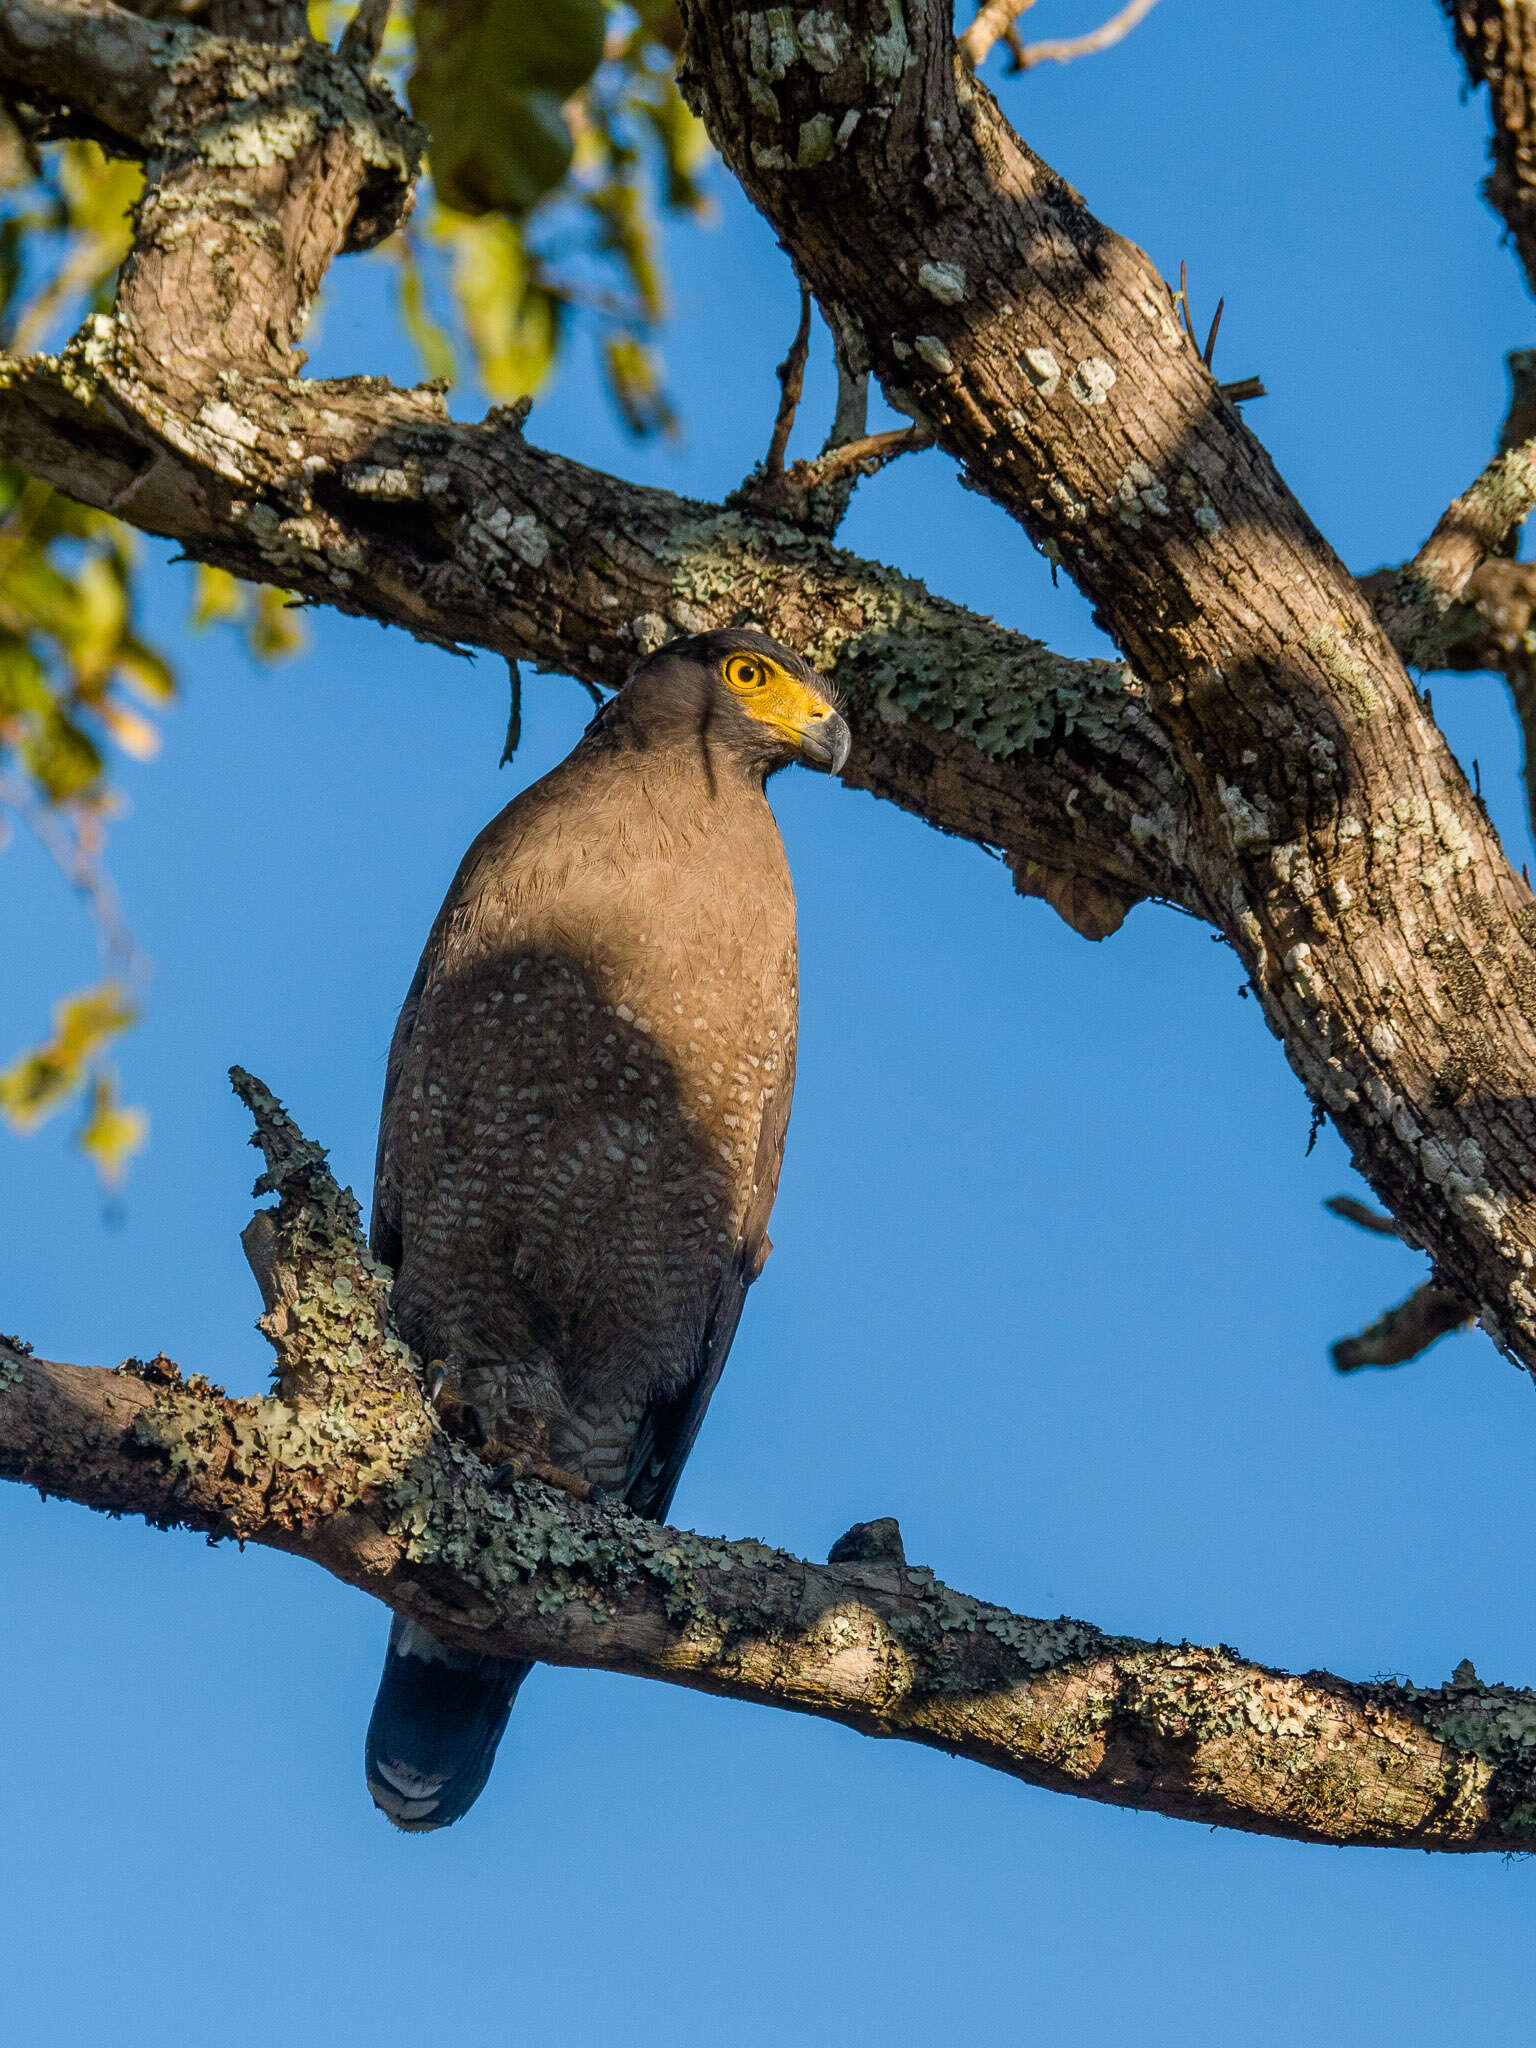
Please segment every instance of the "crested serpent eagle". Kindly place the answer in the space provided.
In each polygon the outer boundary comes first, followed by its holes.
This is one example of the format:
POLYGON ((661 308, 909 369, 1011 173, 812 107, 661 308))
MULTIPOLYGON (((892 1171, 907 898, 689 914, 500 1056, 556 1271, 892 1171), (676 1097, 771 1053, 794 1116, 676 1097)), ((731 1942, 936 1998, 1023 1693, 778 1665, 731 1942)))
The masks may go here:
MULTIPOLYGON (((784 849, 763 789, 767 776, 796 760, 835 774, 848 754, 849 730, 813 669, 759 632, 729 631, 676 640, 641 664, 564 762, 510 803, 469 848, 438 915, 401 1012, 386 1066, 371 1243, 395 1274, 392 1310, 401 1336, 430 1370, 440 1410, 513 1475, 530 1470, 619 1495, 641 1516, 664 1516, 736 1330, 746 1290, 761 1269, 791 1103, 797 1018, 795 905, 784 849)), ((367 1739, 367 1779, 376 1803, 402 1829, 450 1825, 480 1794, 527 1663, 473 1655, 396 1616, 367 1739)))

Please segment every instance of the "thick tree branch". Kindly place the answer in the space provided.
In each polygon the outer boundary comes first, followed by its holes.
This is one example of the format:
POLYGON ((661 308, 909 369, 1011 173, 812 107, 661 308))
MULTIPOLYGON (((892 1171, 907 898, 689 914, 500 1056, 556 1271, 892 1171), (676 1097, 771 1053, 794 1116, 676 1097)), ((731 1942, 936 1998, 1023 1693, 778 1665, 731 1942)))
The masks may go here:
POLYGON ((1536 293, 1536 10, 1529 0, 1440 0, 1451 23, 1470 83, 1489 87, 1493 125, 1490 149, 1494 167, 1484 187, 1488 200, 1504 220, 1514 240, 1531 290, 1536 293))
MULTIPOLYGON (((269 33, 294 26, 292 7, 246 9, 236 0, 207 11, 249 34, 220 36, 182 21, 155 21, 105 0, 4 0, 0 7, 0 74, 10 95, 77 119, 121 154, 161 157, 150 193, 163 209, 191 207, 209 225, 184 239, 195 244, 213 234, 218 246, 203 272, 216 278, 226 246, 244 257, 239 273, 246 294, 280 325, 291 302, 290 323, 301 320, 320 273, 337 247, 366 248, 394 229, 408 208, 421 139, 387 92, 369 80, 350 52, 341 59, 301 32, 298 40, 275 44, 269 33), (329 212, 339 232, 330 246, 309 255, 319 268, 298 293, 279 291, 274 300, 262 255, 275 246, 291 261, 307 255, 303 238, 285 234, 281 196, 286 166, 308 187, 304 202, 311 212, 329 212), (350 190, 325 177, 326 154, 351 170, 350 190), (244 223, 225 223, 221 211, 244 200, 244 223), (265 233, 255 232, 260 213, 272 217, 265 233)), ((139 222, 139 257, 159 241, 173 247, 175 230, 151 218, 139 222)), ((200 306, 205 321, 242 305, 226 284, 200 306)), ((246 321, 224 339, 225 353, 237 358, 257 330, 246 321)), ((162 321, 176 310, 167 296, 158 307, 162 321)))
POLYGON ((486 1466, 440 1430, 419 1393, 410 1358, 388 1332, 388 1282, 361 1242, 355 1204, 260 1083, 236 1073, 269 1166, 256 1188, 280 1198, 262 1233, 263 1324, 277 1351, 277 1393, 238 1401, 162 1359, 106 1371, 41 1360, 0 1339, 0 1474, 97 1508, 265 1545, 307 1558, 448 1639, 481 1651, 620 1671, 836 1720, 863 1732, 937 1747, 1047 1788, 1194 1820, 1306 1840, 1463 1851, 1536 1848, 1536 1694, 1482 1683, 1467 1664, 1439 1689, 1288 1675, 1215 1650, 1115 1637, 1071 1619, 1036 1620, 963 1596, 904 1559, 893 1526, 874 1523, 833 1547, 840 1562, 821 1567, 751 1541, 711 1540, 577 1503, 532 1481, 499 1493, 486 1466))
POLYGON ((1419 637, 1412 609, 1406 615, 1398 600, 1398 589, 1407 567, 1384 568, 1361 576, 1360 583, 1385 627, 1394 638, 1405 661, 1428 671, 1501 671, 1522 648, 1536 609, 1536 564, 1514 561, 1495 553, 1472 573, 1459 599, 1448 606, 1429 634, 1419 637))
POLYGON ((859 323, 873 372, 1093 599, 1175 745, 1197 824, 1188 855, 1200 903, 1242 955, 1267 1018, 1313 1097, 1333 1115, 1367 1178, 1497 1338, 1536 1368, 1536 1192, 1527 1169, 1536 1141, 1536 909, 1368 606, 1178 327, 1165 281, 1018 139, 956 52, 942 0, 844 0, 814 16, 814 34, 771 35, 740 0, 687 0, 683 82, 725 157, 834 321, 859 323))
POLYGON ((945 826, 1003 846, 1022 888, 1046 895, 1084 930, 1107 930, 1138 894, 1167 893, 1213 919, 1240 950, 1269 1019, 1314 1098, 1331 1108, 1377 1190, 1504 1341, 1536 1361, 1536 1197, 1526 1169, 1536 1137, 1536 912, 1368 609, 1178 330, 1163 281, 1021 145, 955 56, 942 10, 847 0, 802 44, 721 0, 692 0, 688 50, 695 90, 743 181, 791 246, 827 311, 851 377, 869 367, 1091 593, 1149 692, 1110 666, 1064 669, 1037 649, 774 522, 632 490, 529 449, 508 417, 458 429, 432 394, 298 381, 291 352, 314 281, 366 212, 371 143, 344 112, 285 151, 279 126, 261 127, 273 161, 227 168, 200 127, 153 179, 114 320, 91 323, 62 359, 12 364, 0 395, 0 449, 40 475, 228 567, 444 640, 467 639, 611 683, 667 632, 753 617, 794 641, 848 683, 862 737, 854 775, 945 826), (255 219, 260 291, 236 241, 255 219))
POLYGON ((1362 578, 1361 585, 1403 660, 1423 669, 1503 672, 1522 733, 1522 770, 1529 814, 1536 822, 1536 664, 1532 652, 1532 621, 1536 603, 1536 566, 1514 560, 1533 485, 1532 453, 1536 450, 1536 350, 1514 350, 1506 357, 1512 392, 1494 461, 1463 498, 1454 502, 1415 559, 1400 569, 1382 569, 1362 578))
MULTIPOLYGON (((271 125, 256 163, 226 164, 207 123, 158 158, 114 317, 91 322, 61 358, 0 364, 0 452, 74 496, 178 541, 190 555, 437 640, 522 656, 611 686, 668 634, 752 620, 792 641, 836 675, 860 735, 847 778, 1034 868, 1125 906, 1148 894, 1191 901, 1179 849, 1186 828, 1172 756, 1122 665, 1072 662, 931 596, 912 580, 832 549, 782 519, 631 488, 528 447, 514 412, 460 428, 432 390, 402 393, 373 378, 321 385, 297 380, 292 350, 326 262, 351 241, 374 174, 377 133, 353 119, 343 60, 311 44, 303 63, 344 77, 335 122, 287 147, 271 125)), ((226 46, 187 30, 188 65, 226 46)))
POLYGON ((11 93, 87 116, 118 139, 126 152, 141 153, 176 115, 176 71, 206 40, 179 22, 148 21, 109 0, 8 0, 0 10, 0 65, 11 93))
POLYGON ((130 337, 99 321, 63 356, 0 367, 0 453, 76 497, 177 541, 190 555, 443 644, 476 646, 616 688, 638 656, 671 635, 752 620, 800 648, 838 681, 857 735, 845 777, 960 835, 1120 893, 1122 905, 1148 895, 1190 900, 1180 849, 1187 828, 1173 756, 1123 664, 1073 661, 930 594, 921 583, 773 520, 622 482, 531 446, 503 414, 471 427, 452 423, 435 391, 400 392, 373 378, 330 383, 239 378, 190 419, 165 404, 143 375, 130 337))
POLYGON ((1536 447, 1536 351, 1520 349, 1506 355, 1511 391, 1494 460, 1464 496, 1453 502, 1416 558, 1400 568, 1379 570, 1359 580, 1403 661, 1423 669, 1505 669, 1524 649, 1536 592, 1536 569, 1513 561, 1536 484, 1531 456, 1536 447))

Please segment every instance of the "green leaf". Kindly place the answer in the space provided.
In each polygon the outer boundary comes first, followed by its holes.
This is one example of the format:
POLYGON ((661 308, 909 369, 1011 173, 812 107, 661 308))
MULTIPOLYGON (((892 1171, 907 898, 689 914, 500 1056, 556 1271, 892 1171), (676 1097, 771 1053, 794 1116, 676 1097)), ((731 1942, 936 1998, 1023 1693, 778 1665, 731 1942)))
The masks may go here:
POLYGON ((46 716, 53 708, 54 696, 41 663, 23 638, 12 632, 0 632, 0 746, 18 743, 23 729, 16 722, 25 717, 46 716))
POLYGON ((631 175, 616 175, 590 196, 588 202, 603 224, 600 247, 619 258, 633 286, 641 315, 648 324, 660 320, 666 307, 656 250, 655 230, 637 183, 631 175))
POLYGON ((54 1028, 49 1040, 25 1053, 0 1075, 0 1112, 19 1129, 28 1130, 58 1109, 83 1083, 90 1068, 108 1043, 135 1022, 135 1012, 120 984, 108 982, 83 990, 57 1003, 53 1014, 54 1028))
POLYGON ((676 416, 666 396, 653 354, 638 336, 628 331, 607 336, 603 343, 603 361, 610 390, 630 430, 641 437, 658 431, 669 433, 676 431, 676 416))
POLYGON ((119 1104, 114 1080, 103 1072, 93 1079, 86 1118, 77 1136, 78 1147, 92 1160, 101 1179, 114 1187, 121 1183, 129 1159, 144 1146, 148 1131, 148 1118, 144 1110, 119 1104))
POLYGON ((19 750, 21 760, 49 803, 62 804, 94 790, 102 778, 104 763, 100 750, 82 727, 55 703, 22 739, 19 750))
POLYGON ((433 316, 427 301, 420 256, 413 238, 401 232, 389 246, 395 258, 398 296, 402 322, 424 365, 429 378, 452 381, 457 371, 456 353, 449 335, 433 316))
POLYGON ((566 177, 574 147, 563 109, 566 101, 590 80, 602 58, 606 10, 601 0, 419 0, 413 13, 418 59, 409 87, 413 110, 427 128, 434 181, 444 201, 463 213, 497 212, 519 219, 566 177))
POLYGON ((433 231, 451 248, 453 292, 482 383, 493 401, 500 403, 536 390, 551 369, 559 342, 563 305, 560 296, 540 281, 530 263, 520 228, 495 214, 473 219, 443 211, 433 231))
MULTIPOLYGON (((213 624, 232 624, 242 629, 251 655, 262 662, 286 659, 302 650, 306 643, 298 612, 286 591, 275 586, 250 584, 221 569, 204 564, 198 568, 191 622, 199 630, 213 624)), ((174 691, 174 679, 165 672, 174 691)), ((132 669, 136 680, 145 680, 132 669)))
POLYGON ((704 126, 683 102, 671 77, 656 81, 658 90, 635 94, 632 103, 635 112, 650 130, 658 146, 664 175, 664 203, 668 209, 701 215, 708 210, 708 196, 700 179, 713 154, 704 126))
POLYGON ((270 662, 289 658, 302 651, 306 644, 306 636, 301 622, 301 609, 286 591, 274 586, 262 585, 254 588, 247 630, 248 643, 254 656, 259 660, 270 662))
POLYGON ((131 632, 126 632, 117 650, 116 671, 141 700, 162 706, 174 699, 177 687, 174 672, 162 656, 131 632))
POLYGON ((205 563, 196 565, 194 591, 189 622, 194 629, 202 630, 213 624, 236 622, 241 618, 246 600, 246 588, 231 572, 205 563))

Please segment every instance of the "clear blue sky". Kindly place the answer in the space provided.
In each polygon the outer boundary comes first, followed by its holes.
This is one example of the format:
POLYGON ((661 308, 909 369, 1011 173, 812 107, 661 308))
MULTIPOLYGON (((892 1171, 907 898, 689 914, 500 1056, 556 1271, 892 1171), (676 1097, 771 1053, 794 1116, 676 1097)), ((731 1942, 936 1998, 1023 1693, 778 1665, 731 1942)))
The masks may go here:
MULTIPOLYGON (((542 1671, 526 1687, 489 1790, 464 1826, 426 1839, 395 1835, 368 1804, 359 1757, 385 1629, 384 1610, 295 1561, 120 1523, 0 1488, 0 1738, 9 1846, 0 1868, 0 1979, 12 2039, 128 2048, 304 2042, 884 2048, 892 2039, 1273 2044, 1397 2048, 1457 2034, 1530 2038, 1531 1864, 1301 1847, 1101 1808, 819 1723, 605 1675, 542 1671)), ((1321 1199, 1356 1182, 1331 1131, 1306 1158, 1309 1109, 1223 947, 1191 919, 1145 907, 1099 948, 1013 896, 1004 869, 869 798, 790 774, 774 787, 802 903, 802 1070, 770 1261, 676 1505, 680 1521, 817 1555, 854 1519, 897 1514, 911 1555, 970 1593, 1135 1633, 1231 1642, 1267 1662, 1438 1681, 1468 1654, 1486 1677, 1536 1682, 1531 1523, 1536 1401, 1480 1334, 1453 1339, 1402 1373, 1335 1378, 1325 1348, 1415 1283, 1421 1262, 1326 1217, 1321 1199)), ((54 1355, 104 1363, 160 1349, 243 1390, 265 1382, 255 1292, 237 1246, 255 1162, 223 1072, 235 1060, 262 1074, 364 1194, 391 1019, 457 854, 485 817, 575 741, 588 703, 568 681, 531 681, 523 752, 499 774, 505 679, 358 622, 319 617, 303 664, 257 674, 224 638, 185 640, 186 695, 113 843, 126 910, 155 967, 147 1022, 123 1054, 125 1089, 155 1120, 116 1222, 57 1133, 0 1141, 0 1322, 54 1355)), ((1490 452, 1503 405, 1502 352, 1532 341, 1531 307, 1480 199, 1486 109, 1467 103, 1434 0, 1166 1, 1119 51, 1000 86, 1025 136, 1172 277, 1186 258, 1198 314, 1227 299, 1217 367, 1270 385, 1249 416, 1325 533, 1362 570, 1409 553, 1490 452)), ((682 446, 633 449, 610 424, 582 346, 529 427, 550 448, 706 496, 727 490, 765 445, 795 291, 771 236, 722 182, 718 224, 675 237, 672 364, 689 431, 682 446)), ((1079 599, 932 453, 863 486, 843 538, 1072 653, 1105 652, 1079 599)), ((4 853, 0 1047, 37 1035, 50 999, 94 971, 86 927, 43 861, 23 842, 4 853)), ((1442 677, 1434 701, 1517 859, 1529 857, 1511 718, 1492 679, 1442 677)), ((323 371, 380 370, 383 268, 354 258, 315 355, 323 371)), ((154 572, 156 627, 180 642, 186 571, 154 572)), ((1038 34, 1090 25, 1110 0, 1040 0, 1038 34)), ((805 435, 820 438, 829 399, 820 361, 805 435)))

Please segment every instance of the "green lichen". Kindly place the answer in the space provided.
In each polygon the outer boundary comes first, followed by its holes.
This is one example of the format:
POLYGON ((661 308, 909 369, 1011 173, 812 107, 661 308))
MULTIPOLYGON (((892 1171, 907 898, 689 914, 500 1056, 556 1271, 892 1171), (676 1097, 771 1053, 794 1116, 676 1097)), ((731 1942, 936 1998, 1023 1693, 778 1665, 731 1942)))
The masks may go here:
POLYGON ((920 582, 874 562, 857 563, 791 528, 772 527, 734 510, 676 523, 662 553, 673 569, 668 617, 649 613, 630 629, 641 646, 661 644, 670 629, 696 633, 717 624, 724 610, 736 618, 762 617, 778 604, 784 578, 782 547, 804 549, 808 569, 833 596, 820 612, 821 625, 797 633, 796 644, 851 700, 887 724, 919 723, 963 737, 992 759, 1005 760, 1056 736, 1078 733, 1108 743, 1141 693, 1126 666, 1112 661, 1066 661, 1036 641, 977 620, 933 597, 920 582), (770 560, 764 542, 777 549, 770 560))
POLYGON ((801 123, 796 153, 796 163, 798 168, 809 168, 829 160, 833 153, 833 126, 830 115, 819 113, 801 123))
POLYGON ((876 87, 898 81, 914 60, 903 11, 900 0, 887 0, 888 28, 883 34, 872 36, 861 46, 869 82, 876 87))
POLYGON ((1379 702, 1374 683, 1366 666, 1340 633, 1331 628, 1319 628, 1308 635, 1306 646, 1328 679, 1342 695, 1357 718, 1364 720, 1376 714, 1379 702))
POLYGON ((1416 796, 1396 798, 1389 810, 1372 822, 1369 835, 1376 855, 1390 862, 1402 857, 1404 839, 1415 842, 1419 856, 1419 878, 1424 888, 1434 890, 1454 875, 1464 872, 1472 862, 1471 840, 1454 807, 1443 801, 1416 796))

